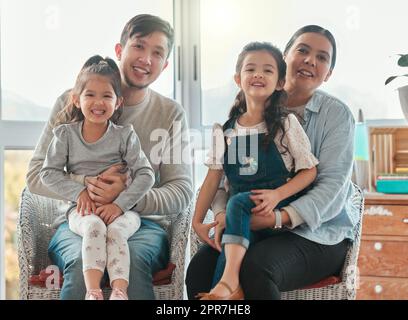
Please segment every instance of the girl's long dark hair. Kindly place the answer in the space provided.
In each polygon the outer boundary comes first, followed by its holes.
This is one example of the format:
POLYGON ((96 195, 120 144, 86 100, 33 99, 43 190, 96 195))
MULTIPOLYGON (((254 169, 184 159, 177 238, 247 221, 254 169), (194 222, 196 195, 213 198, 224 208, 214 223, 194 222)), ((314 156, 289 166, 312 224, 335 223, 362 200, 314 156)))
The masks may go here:
MULTIPOLYGON (((79 96, 84 89, 88 80, 90 75, 99 75, 105 77, 109 80, 118 99, 122 96, 121 91, 121 80, 120 71, 115 61, 107 57, 104 58, 99 55, 94 55, 86 61, 77 77, 74 88, 69 93, 68 100, 63 109, 57 114, 54 126, 62 124, 76 122, 84 120, 84 116, 80 108, 75 107, 74 96, 79 96)), ((115 110, 115 111, 110 119, 113 123, 117 123, 123 111, 121 106, 115 110)))
MULTIPOLYGON (((288 151, 287 147, 283 143, 283 139, 285 135, 284 121, 289 113, 284 107, 287 100, 287 93, 283 90, 275 90, 271 96, 265 101, 264 118, 267 129, 267 134, 262 143, 265 148, 267 148, 280 129, 283 133, 281 137, 280 142, 286 153, 288 151)), ((239 75, 243 66, 243 62, 248 53, 258 51, 267 51, 275 59, 278 70, 278 81, 284 81, 286 74, 286 64, 283 58, 282 52, 278 48, 267 42, 251 42, 244 47, 238 58, 235 71, 237 75, 239 75)), ((237 119, 247 111, 246 99, 243 90, 240 90, 236 97, 229 114, 229 119, 237 119)), ((223 131, 227 129, 226 124, 224 124, 223 131)))

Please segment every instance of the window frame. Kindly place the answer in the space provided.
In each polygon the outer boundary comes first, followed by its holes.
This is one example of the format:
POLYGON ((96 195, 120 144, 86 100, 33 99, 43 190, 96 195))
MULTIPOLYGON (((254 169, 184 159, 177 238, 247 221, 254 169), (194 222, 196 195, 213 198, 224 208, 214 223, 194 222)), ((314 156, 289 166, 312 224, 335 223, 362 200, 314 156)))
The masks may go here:
MULTIPOLYGON (((1 254, 0 263, 0 300, 5 300, 5 227, 4 204, 5 197, 4 190, 4 147, 0 144, 0 185, 0 256, 1 254)), ((0 129, 2 124, 0 120, 0 129)), ((0 131, 1 133, 1 128, 0 131)))

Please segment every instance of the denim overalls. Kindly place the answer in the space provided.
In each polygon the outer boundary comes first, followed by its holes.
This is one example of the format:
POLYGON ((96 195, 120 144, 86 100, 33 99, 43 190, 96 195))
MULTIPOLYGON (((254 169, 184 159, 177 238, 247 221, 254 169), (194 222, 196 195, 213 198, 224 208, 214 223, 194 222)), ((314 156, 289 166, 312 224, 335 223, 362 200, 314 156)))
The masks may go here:
MULTIPOLYGON (((286 183, 289 179, 293 177, 294 173, 287 170, 281 155, 273 141, 271 141, 266 149, 263 145, 263 140, 266 134, 261 134, 229 137, 226 133, 225 142, 225 148, 223 168, 229 184, 229 198, 226 209, 226 226, 222 239, 222 244, 229 243, 241 244, 248 249, 249 244, 265 238, 279 231, 269 228, 257 231, 250 231, 250 223, 251 209, 256 206, 249 197, 251 193, 250 191, 256 189, 275 189, 286 183)), ((221 278, 225 267, 224 245, 222 251, 218 259, 213 280, 213 288, 221 278)), ((228 133, 228 131, 233 130, 236 123, 236 119, 229 119, 224 126, 224 132, 228 133)), ((278 204, 277 208, 284 207, 301 195, 297 194, 282 201, 278 204)))

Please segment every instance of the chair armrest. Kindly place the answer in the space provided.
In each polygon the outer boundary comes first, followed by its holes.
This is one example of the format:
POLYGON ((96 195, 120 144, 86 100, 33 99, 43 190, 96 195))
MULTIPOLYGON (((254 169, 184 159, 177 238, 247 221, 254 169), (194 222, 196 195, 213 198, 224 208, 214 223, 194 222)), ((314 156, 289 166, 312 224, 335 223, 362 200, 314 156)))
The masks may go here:
POLYGON ((20 298, 24 300, 28 299, 28 281, 30 276, 33 272, 33 233, 30 219, 33 206, 33 200, 30 196, 28 189, 26 187, 22 192, 20 200, 19 214, 17 222, 17 231, 16 229, 19 270, 20 298))
POLYGON ((356 282, 359 281, 358 276, 358 271, 357 262, 360 248, 362 228, 363 221, 364 207, 364 195, 361 189, 355 184, 353 184, 355 191, 352 197, 352 202, 354 207, 358 208, 359 214, 358 222, 355 227, 354 232, 355 238, 347 254, 343 269, 341 273, 342 282, 346 285, 348 291, 348 295, 350 299, 354 299, 356 294, 356 282))
POLYGON ((51 264, 47 254, 47 247, 53 231, 51 226, 56 210, 56 202, 57 201, 33 194, 26 187, 22 192, 20 200, 19 213, 17 223, 17 243, 19 270, 20 299, 28 299, 29 291, 29 279, 31 275, 36 274, 51 264))
POLYGON ((33 259, 34 260, 34 243, 33 220, 36 204, 36 200, 26 187, 22 192, 20 200, 19 214, 17 224, 17 237, 18 257, 20 269, 20 277, 27 277, 36 271, 32 270, 34 267, 33 259))
POLYGON ((185 268, 186 251, 191 221, 192 214, 194 206, 194 202, 192 201, 187 209, 177 215, 171 218, 170 227, 168 231, 169 236, 170 254, 170 262, 177 266, 172 273, 172 278, 171 282, 173 287, 173 292, 170 299, 179 300, 183 299, 184 278, 185 268))
POLYGON ((20 205, 17 227, 17 241, 19 257, 21 263, 27 266, 29 274, 34 274, 39 272, 50 264, 47 252, 48 244, 54 231, 51 226, 57 214, 57 205, 58 201, 31 193, 26 187, 21 194, 20 205))
POLYGON ((170 254, 171 252, 170 261, 175 263, 182 254, 185 254, 186 247, 188 239, 188 233, 190 228, 193 208, 193 203, 191 203, 188 208, 179 214, 177 216, 171 224, 170 233, 170 254))

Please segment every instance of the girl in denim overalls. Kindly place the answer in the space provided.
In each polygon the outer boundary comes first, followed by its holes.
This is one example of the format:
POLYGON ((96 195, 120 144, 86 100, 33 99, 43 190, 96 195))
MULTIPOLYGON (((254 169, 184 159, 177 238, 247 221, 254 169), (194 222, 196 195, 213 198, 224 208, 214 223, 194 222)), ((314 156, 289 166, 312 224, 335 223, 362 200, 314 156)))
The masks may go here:
POLYGON ((286 95, 283 89, 286 72, 286 66, 280 50, 268 43, 253 42, 245 46, 238 58, 234 80, 241 89, 229 114, 229 120, 222 126, 215 124, 213 130, 213 144, 206 164, 210 167, 199 194, 193 219, 193 228, 204 241, 221 252, 218 259, 213 281, 213 288, 210 293, 204 293, 197 295, 203 299, 244 299, 244 294, 239 283, 239 274, 241 263, 250 244, 282 231, 279 209, 292 201, 312 183, 316 176, 316 166, 318 162, 311 152, 310 143, 295 115, 286 113, 284 106, 286 95), (208 238, 209 228, 214 227, 218 222, 206 225, 202 222, 213 200, 224 172, 227 178, 230 197, 227 204, 225 227, 220 248, 218 242, 208 238), (250 218, 254 207, 262 203, 267 195, 270 208, 266 208, 269 215, 275 215, 275 224, 266 229, 250 231, 250 218))

